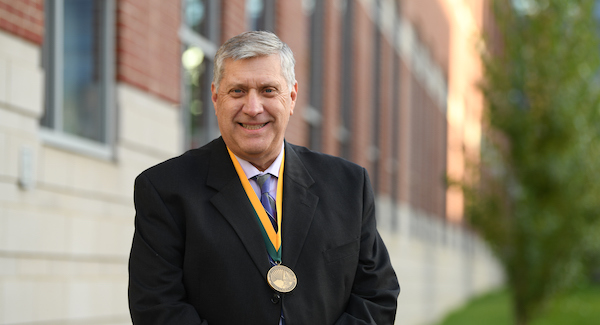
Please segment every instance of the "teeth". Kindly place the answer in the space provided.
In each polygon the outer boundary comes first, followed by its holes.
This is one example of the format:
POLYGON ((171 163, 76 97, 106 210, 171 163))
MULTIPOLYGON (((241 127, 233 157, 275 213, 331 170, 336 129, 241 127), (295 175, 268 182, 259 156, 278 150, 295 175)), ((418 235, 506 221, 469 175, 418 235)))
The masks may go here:
POLYGON ((263 123, 265 124, 253 125, 245 124, 241 124, 242 126, 243 127, 250 130, 256 130, 261 128, 265 126, 268 123, 263 123))

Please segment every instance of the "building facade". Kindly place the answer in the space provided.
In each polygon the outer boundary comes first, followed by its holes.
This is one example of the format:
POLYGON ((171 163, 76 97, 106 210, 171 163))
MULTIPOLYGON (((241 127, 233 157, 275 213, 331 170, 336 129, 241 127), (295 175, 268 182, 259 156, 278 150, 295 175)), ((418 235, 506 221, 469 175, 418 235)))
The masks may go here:
POLYGON ((475 0, 83 0, 0 0, 0 324, 131 324, 127 306, 127 260, 133 232, 133 179, 144 169, 220 136, 210 97, 213 57, 220 43, 246 30, 272 30, 294 50, 299 100, 285 136, 287 141, 351 160, 367 168, 377 196, 378 224, 391 255, 402 288, 397 319, 402 324, 430 324, 471 296, 501 283, 499 268, 483 244, 462 225, 462 194, 446 189, 446 178, 464 178, 465 157, 478 154, 482 98, 475 85, 481 76, 476 40, 486 22, 486 2, 475 0))

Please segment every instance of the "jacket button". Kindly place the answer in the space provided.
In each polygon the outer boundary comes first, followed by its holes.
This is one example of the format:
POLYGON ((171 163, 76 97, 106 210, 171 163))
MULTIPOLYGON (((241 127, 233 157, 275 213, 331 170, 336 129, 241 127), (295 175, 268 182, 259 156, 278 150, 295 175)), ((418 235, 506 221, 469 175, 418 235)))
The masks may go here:
POLYGON ((271 302, 274 304, 280 303, 279 302, 281 298, 280 294, 274 293, 271 299, 271 302))

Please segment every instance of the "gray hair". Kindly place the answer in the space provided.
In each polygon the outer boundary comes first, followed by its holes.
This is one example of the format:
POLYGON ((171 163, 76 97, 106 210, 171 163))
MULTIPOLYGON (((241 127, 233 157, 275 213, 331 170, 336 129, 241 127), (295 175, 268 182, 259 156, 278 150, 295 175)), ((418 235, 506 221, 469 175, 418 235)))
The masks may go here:
POLYGON ((238 35, 226 41, 218 50, 214 59, 213 82, 217 90, 218 90, 224 71, 224 61, 230 58, 234 60, 246 59, 277 54, 279 55, 281 64, 281 71, 283 76, 287 83, 288 89, 291 91, 295 81, 295 71, 294 73, 295 60, 291 49, 274 34, 267 31, 249 31, 238 35))

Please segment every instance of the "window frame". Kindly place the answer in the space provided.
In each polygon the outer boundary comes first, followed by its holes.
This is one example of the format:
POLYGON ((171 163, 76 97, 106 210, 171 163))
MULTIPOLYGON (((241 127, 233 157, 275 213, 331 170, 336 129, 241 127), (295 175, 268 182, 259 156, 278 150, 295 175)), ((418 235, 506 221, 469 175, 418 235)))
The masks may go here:
MULTIPOLYGON (((248 12, 246 14, 245 21, 246 19, 246 30, 261 30, 275 32, 276 24, 276 0, 261 0, 263 4, 263 9, 260 16, 256 20, 258 26, 253 26, 254 21, 253 21, 248 12)), ((248 7, 248 2, 252 0, 245 0, 244 3, 246 12, 248 7)))
POLYGON ((101 17, 102 21, 101 48, 100 62, 103 75, 100 88, 101 105, 105 108, 104 123, 105 133, 103 142, 90 139, 66 132, 64 128, 63 118, 64 102, 63 94, 64 42, 63 36, 64 20, 64 0, 47 0, 45 13, 46 35, 43 45, 43 62, 46 75, 45 80, 45 94, 44 105, 46 110, 51 110, 52 126, 44 125, 43 116, 40 122, 40 137, 44 143, 65 150, 101 159, 110 160, 114 159, 116 154, 115 148, 117 128, 117 118, 115 94, 115 41, 116 37, 115 22, 116 9, 114 0, 101 0, 102 8, 101 17))
MULTIPOLYGON (((188 47, 193 46, 200 48, 205 54, 205 60, 210 60, 214 64, 213 60, 218 48, 218 44, 220 36, 220 23, 221 4, 219 0, 206 0, 210 2, 208 15, 206 16, 210 19, 208 23, 208 35, 203 35, 193 30, 186 22, 185 18, 181 20, 179 32, 179 37, 181 44, 181 56, 185 52, 188 47)), ((192 136, 190 128, 191 117, 189 110, 189 104, 190 95, 187 88, 187 72, 185 67, 181 63, 181 79, 182 85, 181 90, 180 121, 182 125, 183 139, 181 146, 183 151, 193 149, 192 142, 192 136)), ((205 143, 221 135, 217 123, 215 114, 207 114, 207 119, 203 126, 205 129, 203 137, 205 143)), ((181 0, 181 17, 185 17, 186 4, 186 0, 181 0)), ((214 110, 212 100, 208 106, 208 110, 214 110)), ((212 81, 212 70, 209 68, 210 78, 212 81)))

